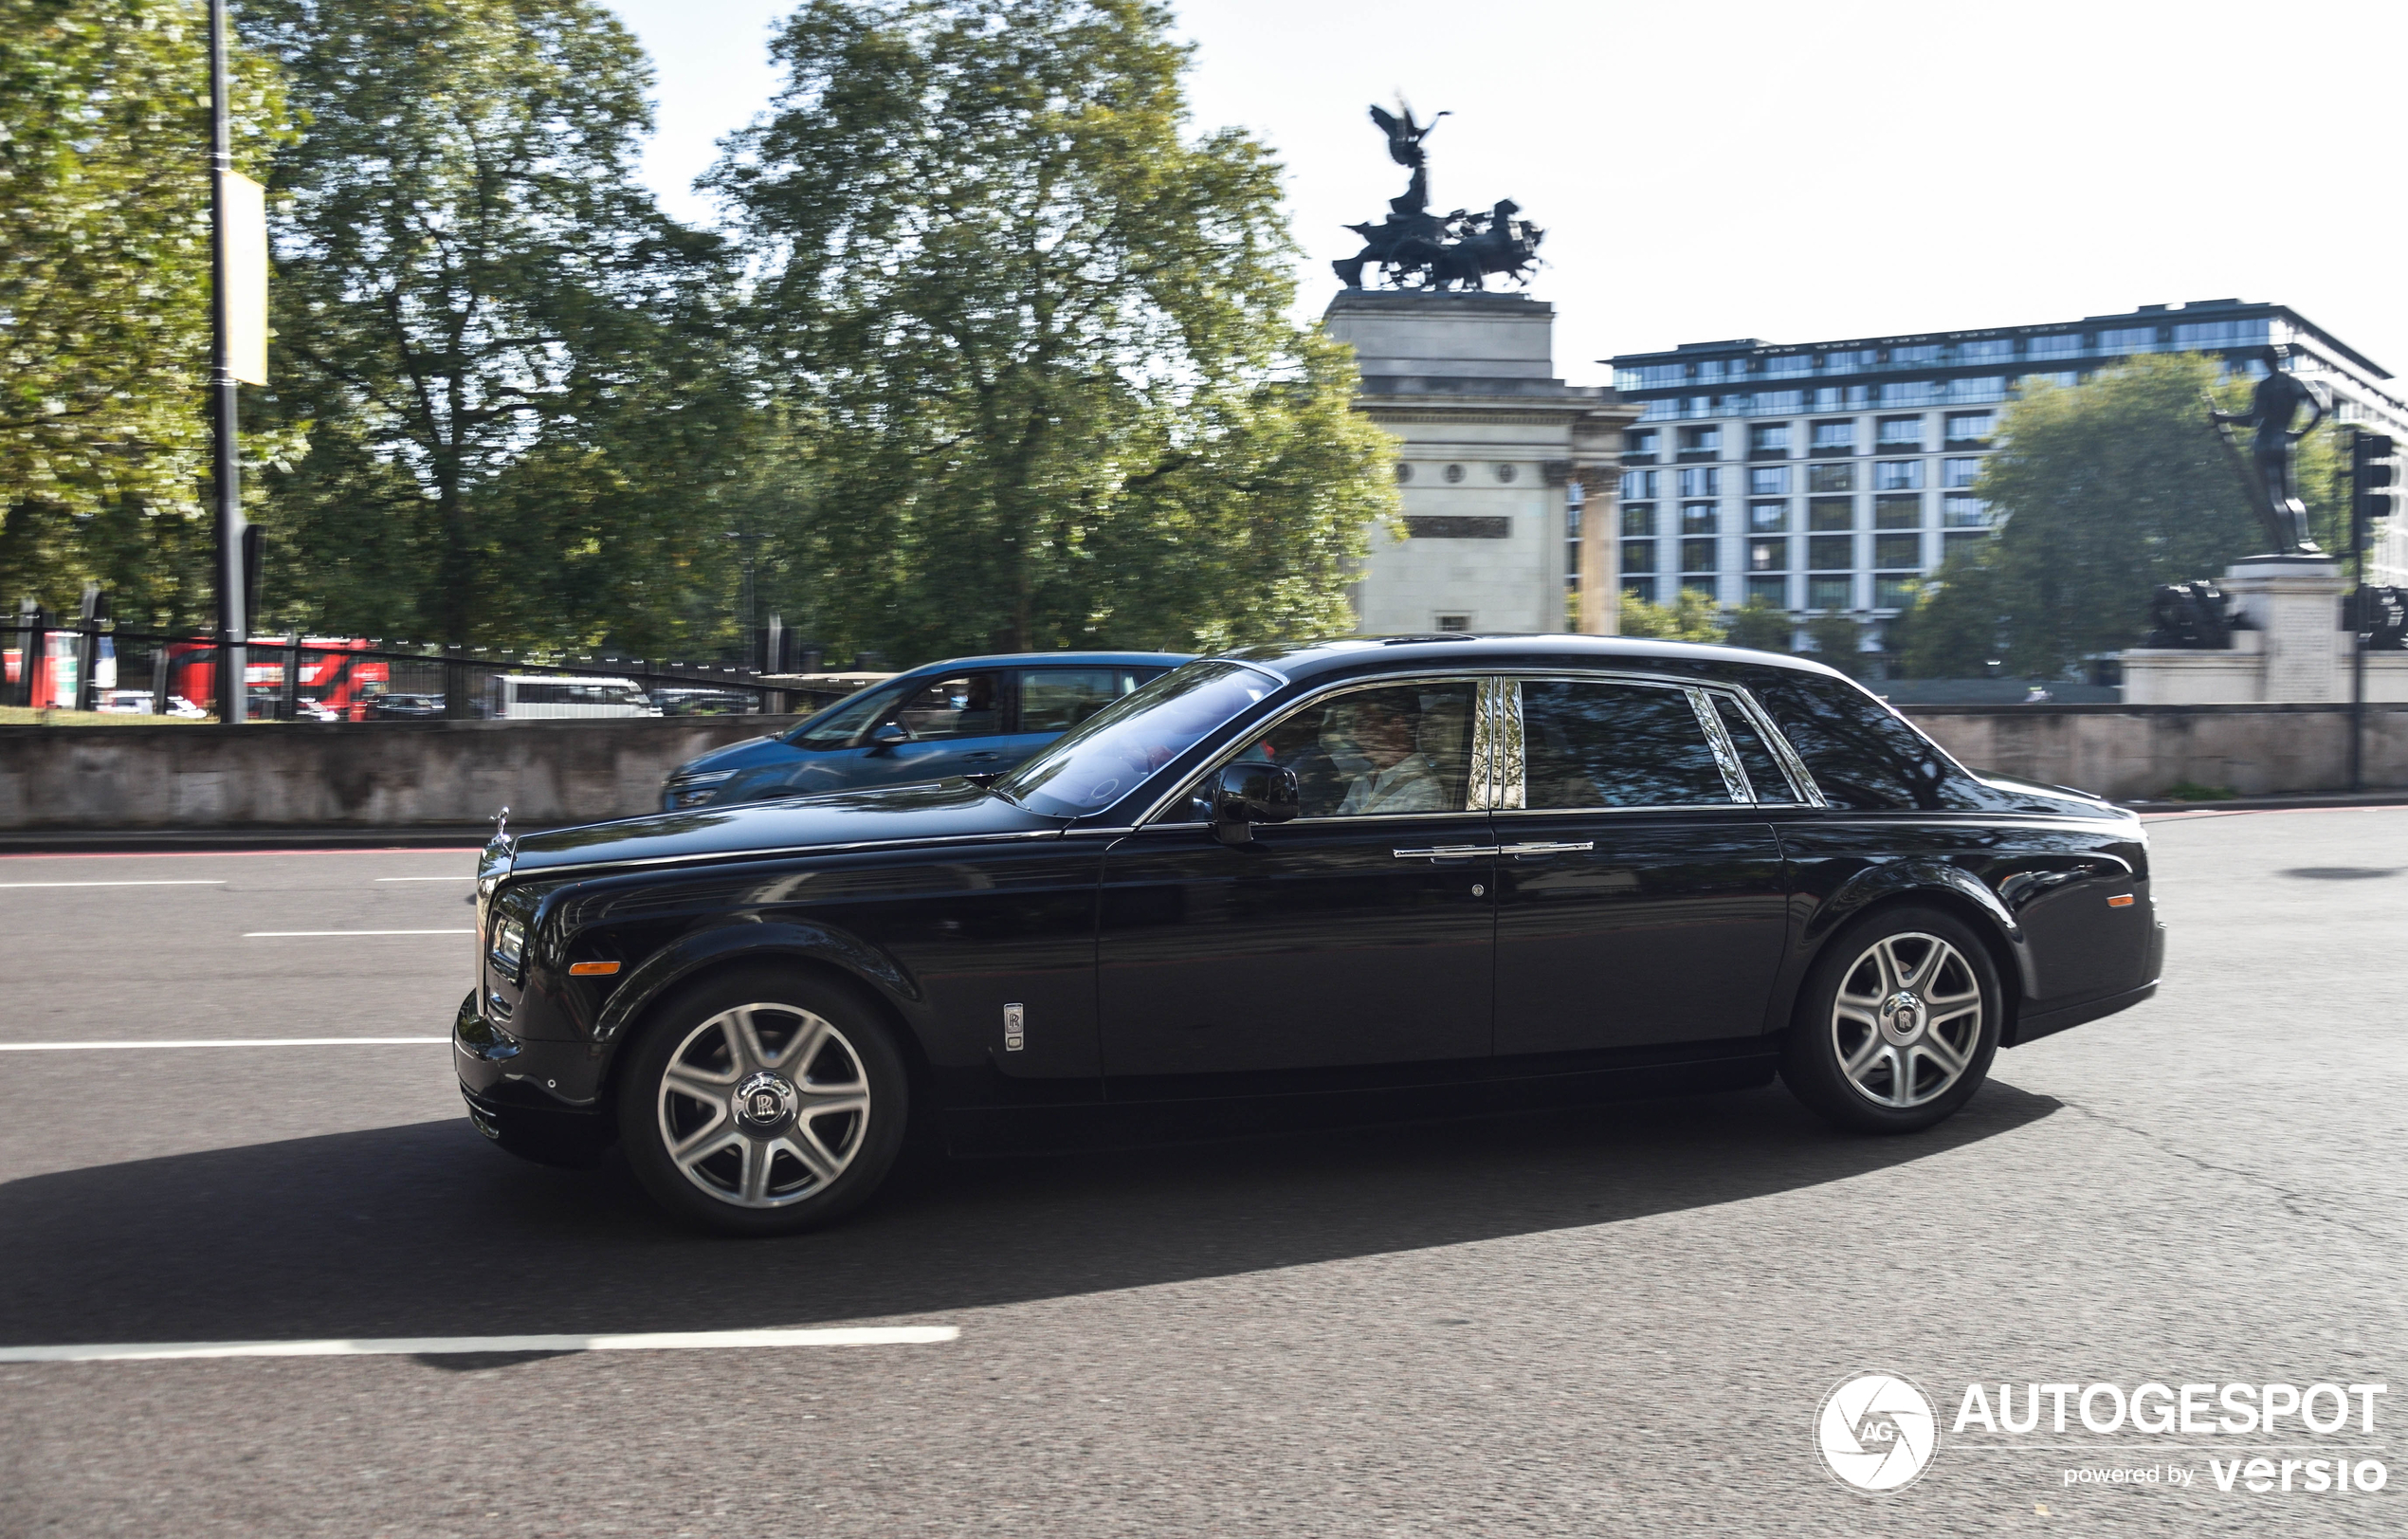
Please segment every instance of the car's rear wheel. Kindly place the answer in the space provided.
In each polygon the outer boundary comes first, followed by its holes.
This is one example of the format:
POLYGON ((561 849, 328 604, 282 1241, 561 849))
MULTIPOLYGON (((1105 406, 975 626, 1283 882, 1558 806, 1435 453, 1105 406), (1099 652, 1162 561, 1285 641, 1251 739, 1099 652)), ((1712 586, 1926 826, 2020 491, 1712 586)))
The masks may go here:
POLYGON ((631 1169, 652 1196, 679 1216, 729 1233, 758 1236, 793 1233, 830 1221, 868 1198, 896 1162, 907 1116, 907 1078, 900 1054, 877 1009, 849 986, 750 968, 707 981, 655 1011, 619 1090, 619 1125, 631 1169))
POLYGON ((1956 916, 1934 909, 1903 907, 1874 914, 1833 938, 1809 977, 1784 1049, 1781 1076, 1799 1099, 1838 1127, 1868 1132, 1908 1132, 1929 1127, 1954 1112, 1978 1090, 1998 1047, 2001 991, 1988 949, 1956 916))

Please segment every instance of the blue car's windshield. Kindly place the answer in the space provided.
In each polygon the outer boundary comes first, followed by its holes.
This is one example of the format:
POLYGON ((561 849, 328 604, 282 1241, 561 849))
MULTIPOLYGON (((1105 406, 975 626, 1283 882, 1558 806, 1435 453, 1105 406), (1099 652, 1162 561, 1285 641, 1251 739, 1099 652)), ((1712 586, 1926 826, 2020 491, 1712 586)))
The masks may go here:
POLYGON ((835 748, 848 746, 897 699, 903 686, 893 684, 882 684, 863 689, 821 712, 786 736, 787 742, 812 748, 835 748))
POLYGON ((1082 816, 1107 807, 1212 731, 1280 687, 1278 678, 1254 668, 1218 660, 1201 660, 1163 674, 1098 713, 997 782, 995 788, 1033 811, 1051 815, 1082 816))

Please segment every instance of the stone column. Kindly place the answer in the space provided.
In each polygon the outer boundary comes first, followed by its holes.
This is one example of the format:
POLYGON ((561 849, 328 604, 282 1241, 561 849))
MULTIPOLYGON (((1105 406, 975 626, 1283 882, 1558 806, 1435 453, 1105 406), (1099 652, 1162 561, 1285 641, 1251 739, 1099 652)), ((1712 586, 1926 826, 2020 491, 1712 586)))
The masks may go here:
POLYGON ((2341 598, 2350 585, 2340 561, 2329 558, 2266 557, 2246 559, 2229 567, 2224 586, 2262 636, 2262 700, 2271 703, 2311 703, 2348 699, 2348 634, 2341 630, 2341 598))

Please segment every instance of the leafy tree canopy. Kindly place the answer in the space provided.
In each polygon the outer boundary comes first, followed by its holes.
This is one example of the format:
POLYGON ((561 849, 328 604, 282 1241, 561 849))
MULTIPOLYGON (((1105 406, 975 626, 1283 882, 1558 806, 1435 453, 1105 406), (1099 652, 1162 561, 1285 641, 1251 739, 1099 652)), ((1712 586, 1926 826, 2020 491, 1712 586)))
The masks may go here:
POLYGON ((1343 592, 1370 524, 1395 509, 1388 439, 1347 409, 1356 383, 1350 352, 1285 319, 1294 294, 1277 168, 1262 146, 1234 129, 1191 137, 1168 7, 1126 0, 807 0, 774 44, 788 81, 763 121, 734 138, 711 183, 731 201, 758 259, 754 321, 773 385, 816 433, 815 496, 777 531, 775 554, 788 604, 831 643, 877 646, 905 658, 988 648, 1105 644, 1201 646, 1350 627, 1343 592))

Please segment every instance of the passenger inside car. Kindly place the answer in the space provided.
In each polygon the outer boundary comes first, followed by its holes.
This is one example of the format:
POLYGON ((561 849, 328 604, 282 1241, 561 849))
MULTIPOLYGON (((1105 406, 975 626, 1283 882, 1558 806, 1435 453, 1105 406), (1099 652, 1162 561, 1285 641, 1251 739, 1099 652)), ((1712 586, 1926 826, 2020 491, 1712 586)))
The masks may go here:
POLYGON ((1469 686, 1404 687, 1354 692, 1323 706, 1308 707, 1280 724, 1242 758, 1286 765, 1298 774, 1301 816, 1388 815, 1464 810, 1469 775, 1472 687, 1469 686))

